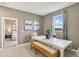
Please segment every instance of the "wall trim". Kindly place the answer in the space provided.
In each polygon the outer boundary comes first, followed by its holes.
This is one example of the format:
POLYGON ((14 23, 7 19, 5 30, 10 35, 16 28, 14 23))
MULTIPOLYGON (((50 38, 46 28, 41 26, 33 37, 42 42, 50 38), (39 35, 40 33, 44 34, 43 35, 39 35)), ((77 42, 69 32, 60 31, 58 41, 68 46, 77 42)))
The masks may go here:
POLYGON ((77 50, 75 49, 70 49, 72 50, 70 51, 77 52, 77 50))
POLYGON ((66 48, 69 50, 75 52, 77 52, 77 50, 75 49, 66 48))

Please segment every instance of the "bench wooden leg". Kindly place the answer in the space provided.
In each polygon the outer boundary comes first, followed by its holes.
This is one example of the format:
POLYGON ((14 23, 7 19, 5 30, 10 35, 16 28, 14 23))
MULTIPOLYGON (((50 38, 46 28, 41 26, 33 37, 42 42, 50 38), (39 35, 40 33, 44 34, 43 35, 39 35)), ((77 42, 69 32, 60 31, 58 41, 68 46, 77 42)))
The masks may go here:
POLYGON ((35 48, 35 54, 37 54, 37 50, 35 48))
POLYGON ((30 48, 32 51, 33 49, 32 42, 30 48))
POLYGON ((31 45, 30 49, 33 50, 33 47, 31 45))

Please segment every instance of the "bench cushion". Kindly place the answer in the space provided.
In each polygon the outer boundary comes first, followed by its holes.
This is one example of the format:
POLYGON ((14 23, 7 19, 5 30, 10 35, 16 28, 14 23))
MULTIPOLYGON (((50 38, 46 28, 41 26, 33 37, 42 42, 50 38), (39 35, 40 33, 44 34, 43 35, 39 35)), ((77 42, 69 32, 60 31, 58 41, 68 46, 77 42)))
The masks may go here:
POLYGON ((59 51, 56 49, 46 45, 40 42, 36 41, 35 41, 33 42, 32 43, 32 47, 36 49, 46 56, 51 57, 55 57, 59 56, 59 51))

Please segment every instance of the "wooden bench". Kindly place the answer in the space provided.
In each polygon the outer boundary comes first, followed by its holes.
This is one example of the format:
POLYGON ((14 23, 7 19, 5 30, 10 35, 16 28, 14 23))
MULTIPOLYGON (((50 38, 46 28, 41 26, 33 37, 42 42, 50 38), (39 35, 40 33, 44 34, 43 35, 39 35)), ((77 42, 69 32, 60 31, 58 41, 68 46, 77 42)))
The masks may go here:
POLYGON ((42 43, 37 41, 33 41, 31 44, 32 48, 35 48, 35 50, 39 51, 39 52, 48 57, 58 57, 60 53, 59 52, 57 49, 53 48, 42 43))

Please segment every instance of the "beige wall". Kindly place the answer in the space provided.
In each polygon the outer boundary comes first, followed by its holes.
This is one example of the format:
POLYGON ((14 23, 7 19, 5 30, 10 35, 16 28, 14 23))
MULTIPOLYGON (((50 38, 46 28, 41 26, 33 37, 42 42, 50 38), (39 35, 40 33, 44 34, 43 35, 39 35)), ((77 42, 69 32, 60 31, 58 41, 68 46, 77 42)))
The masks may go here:
POLYGON ((19 44, 21 44, 26 42, 30 39, 28 39, 29 37, 27 36, 31 35, 29 33, 31 32, 25 31, 24 30, 24 20, 36 20, 40 22, 40 30, 37 32, 40 34, 42 34, 42 17, 38 15, 32 14, 33 13, 24 12, 17 10, 12 9, 4 7, 1 7, 0 5, 0 48, 1 46, 1 17, 4 16, 15 18, 17 18, 19 21, 19 28, 18 26, 19 30, 19 44))
POLYGON ((76 50, 79 46, 79 3, 75 5, 74 6, 68 7, 68 34, 69 38, 68 36, 69 40, 71 40, 73 41, 73 48, 76 48, 76 50))
POLYGON ((43 17, 43 34, 45 34, 46 30, 49 28, 51 28, 52 20, 51 21, 52 17, 51 15, 47 15, 43 17))
POLYGON ((79 46, 79 26, 78 28, 79 24, 79 3, 76 4, 63 9, 57 11, 53 13, 47 15, 43 17, 43 24, 44 22, 43 29, 43 34, 45 34, 45 31, 51 26, 52 20, 52 16, 56 14, 61 12, 63 10, 67 10, 68 12, 67 18, 68 24, 67 23, 68 27, 68 34, 67 32, 68 36, 68 39, 72 41, 73 42, 72 46, 73 44, 73 48, 77 49, 79 46))

